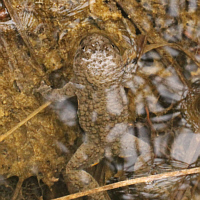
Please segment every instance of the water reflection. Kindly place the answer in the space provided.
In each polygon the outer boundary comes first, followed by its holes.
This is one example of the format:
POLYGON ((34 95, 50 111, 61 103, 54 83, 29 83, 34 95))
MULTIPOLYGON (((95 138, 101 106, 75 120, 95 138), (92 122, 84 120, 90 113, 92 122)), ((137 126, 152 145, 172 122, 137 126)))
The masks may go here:
MULTIPOLYGON (((151 66, 153 71, 143 63, 148 57, 143 57, 142 73, 139 78, 133 80, 134 82, 132 90, 135 92, 136 96, 134 100, 136 111, 136 115, 138 116, 135 121, 135 130, 139 130, 137 124, 147 127, 150 130, 151 144, 154 151, 154 158, 149 162, 144 163, 139 170, 134 172, 135 176, 134 177, 145 175, 161 173, 165 171, 170 171, 187 168, 192 164, 196 163, 200 154, 199 139, 200 137, 198 133, 199 129, 198 95, 198 87, 199 89, 198 81, 192 84, 189 88, 182 84, 176 73, 172 67, 163 70, 161 66, 151 66), (137 83, 137 80, 141 80, 141 78, 144 80, 137 83), (146 119, 142 118, 146 115, 146 119)), ((189 182, 189 177, 185 179, 181 177, 173 178, 164 179, 146 184, 139 184, 135 189, 135 193, 139 192, 140 199, 146 198, 151 199, 173 199, 177 195, 179 190, 187 190, 189 187, 188 180, 189 182)))

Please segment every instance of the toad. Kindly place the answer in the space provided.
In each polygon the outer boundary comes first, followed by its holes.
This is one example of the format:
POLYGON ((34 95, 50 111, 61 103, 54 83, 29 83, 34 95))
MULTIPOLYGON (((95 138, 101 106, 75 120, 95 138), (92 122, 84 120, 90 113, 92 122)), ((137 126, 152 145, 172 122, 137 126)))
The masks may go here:
MULTIPOLYGON (((83 191, 94 188, 99 186, 96 180, 88 173, 84 169, 94 165, 99 162, 102 158, 113 156, 126 157, 131 156, 138 157, 138 151, 140 156, 147 155, 146 158, 150 159, 150 148, 148 144, 129 133, 128 124, 128 102, 123 84, 126 71, 126 65, 123 64, 123 60, 118 49, 110 39, 105 36, 95 33, 93 33, 82 39, 75 55, 73 69, 74 75, 73 79, 69 82, 61 89, 52 89, 48 86, 44 85, 39 88, 40 93, 45 97, 48 97, 53 101, 59 100, 63 95, 70 97, 76 95, 78 100, 78 111, 79 123, 81 127, 85 132, 86 136, 85 140, 72 157, 67 164, 66 168, 67 182, 70 193, 77 191, 83 191), (139 150, 135 148, 139 146, 139 150)), ((106 200, 104 193, 91 194, 91 198, 95 200, 106 200)))

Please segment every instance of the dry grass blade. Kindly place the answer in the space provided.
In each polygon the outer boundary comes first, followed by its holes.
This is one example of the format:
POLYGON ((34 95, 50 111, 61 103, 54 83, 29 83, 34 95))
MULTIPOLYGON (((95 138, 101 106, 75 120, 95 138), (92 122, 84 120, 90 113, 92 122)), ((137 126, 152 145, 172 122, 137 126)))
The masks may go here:
POLYGON ((26 117, 28 118, 26 118, 20 122, 14 127, 4 134, 2 135, 0 135, 0 142, 1 142, 7 137, 10 135, 16 130, 32 118, 44 109, 49 106, 52 102, 48 102, 50 101, 47 102, 41 106, 29 115, 26 117))
POLYGON ((182 176, 191 174, 200 173, 200 167, 196 168, 188 169, 177 171, 164 173, 155 175, 150 175, 152 176, 138 178, 129 180, 123 181, 117 183, 111 184, 97 188, 92 189, 87 191, 82 192, 69 195, 64 197, 53 199, 54 200, 69 200, 74 199, 88 195, 113 189, 126 186, 140 183, 149 182, 165 178, 178 176, 182 176))

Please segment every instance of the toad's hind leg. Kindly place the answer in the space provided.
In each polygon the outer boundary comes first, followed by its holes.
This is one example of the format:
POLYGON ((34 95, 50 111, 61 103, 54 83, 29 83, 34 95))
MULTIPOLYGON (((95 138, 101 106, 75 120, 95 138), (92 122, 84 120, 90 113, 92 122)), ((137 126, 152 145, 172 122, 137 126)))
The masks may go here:
MULTIPOLYGON (((103 158, 104 154, 104 149, 98 148, 98 145, 96 145, 88 143, 83 143, 71 158, 66 167, 66 181, 68 186, 68 190, 72 193, 84 191, 98 187, 99 187, 99 185, 95 179, 88 173, 85 171, 81 169, 86 168, 87 168, 97 163, 103 158)), ((90 199, 95 200, 106 200, 105 195, 105 193, 100 192, 102 193, 98 193, 91 195, 90 194, 90 199)))
MULTIPOLYGON (((125 159, 127 163, 131 163, 134 164, 134 170, 136 170, 140 168, 143 164, 150 161, 152 156, 152 150, 149 144, 129 133, 128 128, 119 138, 115 138, 118 139, 110 145, 110 148, 114 150, 113 153, 113 155, 118 156, 125 159), (134 161, 134 163, 131 162, 134 161)), ((109 155, 107 153, 106 151, 106 155, 109 155)))

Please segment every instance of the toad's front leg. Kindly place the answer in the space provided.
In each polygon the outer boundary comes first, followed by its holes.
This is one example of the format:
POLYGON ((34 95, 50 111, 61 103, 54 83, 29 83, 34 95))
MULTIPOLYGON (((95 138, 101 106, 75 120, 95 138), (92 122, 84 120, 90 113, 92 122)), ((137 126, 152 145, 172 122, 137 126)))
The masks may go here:
POLYGON ((40 86, 40 87, 35 91, 38 92, 46 99, 50 101, 60 101, 67 98, 75 96, 75 88, 74 83, 70 81, 71 82, 69 82, 62 88, 56 89, 52 89, 50 86, 46 85, 43 81, 40 86))
MULTIPOLYGON (((66 167, 66 181, 68 186, 68 190, 72 193, 89 190, 95 188, 100 186, 97 182, 90 174, 83 170, 84 169, 96 164, 97 163, 104 157, 104 148, 95 144, 91 143, 83 143, 71 158, 66 167)), ((106 200, 105 193, 101 192, 102 193, 98 193, 90 195, 91 200, 106 200)))

